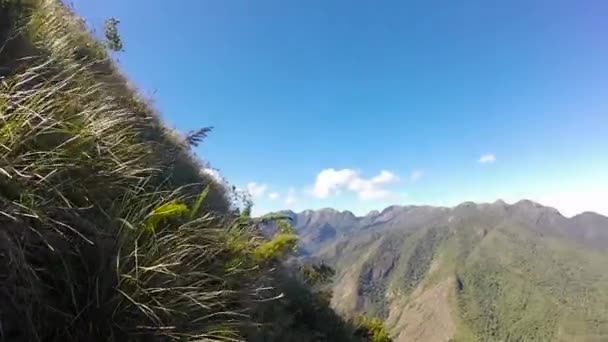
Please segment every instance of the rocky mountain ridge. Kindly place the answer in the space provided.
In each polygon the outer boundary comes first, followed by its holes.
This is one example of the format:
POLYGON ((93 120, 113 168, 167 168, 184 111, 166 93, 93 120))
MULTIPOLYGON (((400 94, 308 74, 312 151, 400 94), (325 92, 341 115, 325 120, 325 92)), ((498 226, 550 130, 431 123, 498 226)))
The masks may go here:
POLYGON ((599 245, 608 240, 608 229, 602 229, 608 226, 608 217, 592 212, 584 212, 568 218, 562 215, 557 209, 524 199, 509 205, 501 199, 491 203, 464 202, 454 207, 408 205, 404 206, 396 205, 390 206, 380 211, 375 210, 363 216, 358 216, 347 210, 342 211, 330 208, 297 212, 286 210, 279 213, 290 217, 293 225, 300 236, 305 247, 316 250, 330 242, 366 230, 380 227, 397 226, 404 220, 413 221, 420 220, 426 215, 451 215, 450 220, 458 219, 458 216, 472 210, 484 210, 491 213, 506 216, 510 216, 525 223, 539 225, 531 228, 545 229, 566 235, 574 239, 595 245, 599 245))

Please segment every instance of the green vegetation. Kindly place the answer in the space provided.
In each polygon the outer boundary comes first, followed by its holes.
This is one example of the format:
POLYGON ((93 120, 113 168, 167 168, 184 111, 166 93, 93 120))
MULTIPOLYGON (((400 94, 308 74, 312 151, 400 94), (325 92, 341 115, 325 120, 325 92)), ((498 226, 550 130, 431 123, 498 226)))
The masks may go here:
POLYGON ((355 320, 357 328, 356 334, 366 338, 371 342, 390 342, 392 341, 381 320, 376 318, 372 318, 361 316, 355 320))
POLYGON ((421 231, 422 235, 415 241, 415 245, 413 246, 405 264, 405 271, 403 276, 404 288, 407 292, 412 291, 420 284, 427 274, 432 261, 436 254, 436 250, 441 243, 442 239, 446 232, 445 228, 434 227, 421 231))
POLYGON ((117 52, 123 51, 123 44, 118 31, 118 26, 120 21, 115 18, 108 18, 105 23, 104 32, 106 40, 106 46, 111 50, 117 52))
MULTIPOLYGON (((398 341, 421 339, 467 341, 599 341, 608 339, 608 276, 605 271, 608 257, 605 240, 584 241, 586 227, 577 227, 575 219, 565 218, 551 210, 526 201, 516 205, 465 205, 452 209, 404 208, 408 215, 396 216, 397 220, 371 224, 374 228, 361 227, 361 233, 334 242, 315 257, 331 262, 336 269, 335 295, 341 302, 333 304, 347 315, 354 316, 360 313, 371 313, 386 320, 391 336, 398 341), (543 225, 544 216, 552 225, 543 225), (578 239, 568 238, 578 233, 578 239)), ((590 226, 595 232, 608 227, 603 225, 590 226)))
MULTIPOLYGON (((190 147, 200 143, 211 130, 207 127, 184 136, 165 127, 152 107, 142 99, 115 68, 104 45, 92 38, 81 21, 57 0, 0 0, 0 131, 0 252, 3 256, 0 266, 1 339, 13 341, 342 341, 361 341, 351 324, 342 320, 328 305, 330 296, 322 289, 333 273, 323 267, 289 266, 284 263, 296 247, 296 237, 282 217, 250 219, 249 208, 240 208, 237 203, 249 203, 225 185, 219 184, 202 171, 204 166, 190 153, 190 147), (268 238, 262 237, 260 227, 266 220, 276 220, 278 229, 268 238)), ((106 47, 117 52, 123 49, 115 18, 105 24, 106 47)))
POLYGON ((512 340, 543 340, 550 339, 573 340, 606 337, 608 332, 608 278, 602 270, 607 259, 605 255, 600 255, 564 241, 543 241, 526 231, 513 227, 500 227, 488 234, 457 271, 461 286, 459 304, 463 317, 481 338, 512 340))
POLYGON ((391 236, 390 238, 386 237, 382 239, 374 254, 367 260, 363 263, 363 270, 359 277, 359 294, 364 297, 369 299, 364 311, 374 317, 386 318, 388 314, 388 302, 386 296, 386 291, 390 276, 395 266, 399 264, 400 255, 399 250, 404 240, 400 237, 391 236))
POLYGON ((387 337, 386 332, 380 320, 367 318, 363 316, 356 320, 347 322, 341 319, 329 306, 331 298, 331 278, 335 272, 325 264, 299 264, 287 271, 279 274, 279 282, 283 285, 284 297, 278 300, 281 305, 274 301, 256 313, 272 320, 273 324, 266 326, 256 338, 247 337, 247 341, 325 341, 340 342, 344 341, 377 342, 390 342, 390 339, 381 339, 387 337))

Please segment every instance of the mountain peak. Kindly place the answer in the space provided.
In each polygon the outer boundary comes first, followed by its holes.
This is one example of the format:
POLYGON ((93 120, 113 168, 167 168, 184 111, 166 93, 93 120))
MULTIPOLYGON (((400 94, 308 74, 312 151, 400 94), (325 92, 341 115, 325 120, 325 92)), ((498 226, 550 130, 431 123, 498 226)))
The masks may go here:
POLYGON ((366 216, 367 217, 372 217, 380 215, 380 211, 376 210, 373 210, 369 212, 366 216))
POLYGON ((492 205, 497 206, 507 206, 507 204, 504 200, 500 199, 498 199, 492 203, 492 205))
POLYGON ((387 207, 381 211, 381 214, 385 214, 389 212, 396 211, 401 209, 405 207, 398 205, 392 205, 387 207))
POLYGON ((512 205, 521 207, 523 206, 528 207, 532 207, 539 208, 544 206, 536 202, 526 199, 522 199, 512 205))
POLYGON ((453 209, 468 208, 473 208, 478 206, 478 203, 471 201, 466 201, 464 202, 463 202, 454 207, 453 209))
POLYGON ((603 216, 595 212, 589 211, 585 211, 583 212, 578 214, 574 216, 573 217, 573 218, 578 217, 592 217, 603 216))

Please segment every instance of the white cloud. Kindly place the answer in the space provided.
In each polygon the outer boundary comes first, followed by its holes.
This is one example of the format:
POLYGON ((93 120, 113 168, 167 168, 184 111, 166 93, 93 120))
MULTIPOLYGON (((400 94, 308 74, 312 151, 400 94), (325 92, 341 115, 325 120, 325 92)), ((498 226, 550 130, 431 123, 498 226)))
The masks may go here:
POLYGON ((350 169, 345 169, 337 170, 330 168, 321 171, 317 176, 315 184, 312 193, 315 197, 323 199, 341 192, 341 190, 345 189, 356 193, 361 200, 371 200, 382 199, 391 197, 392 193, 383 187, 387 185, 398 182, 399 178, 394 174, 388 171, 383 170, 377 175, 369 179, 362 178, 357 171, 350 169))
POLYGON ((271 192, 268 196, 271 200, 275 200, 279 198, 281 196, 278 193, 274 192, 272 194, 271 192))
POLYGON ((340 188, 347 185, 357 178, 357 174, 354 170, 348 169, 336 170, 331 168, 323 170, 318 174, 313 190, 313 195, 318 198, 326 198, 340 188))
POLYGON ((393 183, 399 181, 399 179, 397 176, 390 172, 385 170, 382 170, 379 175, 376 176, 372 178, 371 182, 375 184, 388 184, 393 183))
POLYGON ((413 170, 410 174, 410 180, 411 182, 415 182, 419 180, 424 176, 424 172, 421 170, 413 170))
POLYGON ((288 191, 288 192, 285 199, 285 204, 288 206, 290 206, 296 203, 297 202, 297 198, 295 193, 295 189, 294 188, 290 188, 288 191))
POLYGON ((268 187, 264 184, 258 184, 255 182, 251 182, 247 184, 247 190, 250 195, 254 198, 262 196, 266 192, 267 188, 268 187))
POLYGON ((490 164, 496 162, 496 158, 494 154, 488 153, 490 154, 485 154, 480 157, 478 161, 481 164, 490 164))

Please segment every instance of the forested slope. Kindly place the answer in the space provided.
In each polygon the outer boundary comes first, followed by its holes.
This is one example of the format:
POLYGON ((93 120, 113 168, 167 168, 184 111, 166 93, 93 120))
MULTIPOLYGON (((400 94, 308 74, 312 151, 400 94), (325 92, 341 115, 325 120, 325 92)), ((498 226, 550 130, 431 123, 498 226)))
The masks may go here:
POLYGON ((605 272, 608 261, 608 218, 594 213, 586 213, 570 218, 563 217, 557 210, 524 200, 511 205, 499 201, 489 204, 464 203, 453 208, 415 206, 393 207, 362 217, 329 209, 286 214, 294 217, 296 232, 302 236, 307 257, 321 259, 336 268, 336 279, 333 289, 332 306, 347 316, 363 312, 382 318, 396 341, 600 341, 608 339, 608 277, 605 272))

